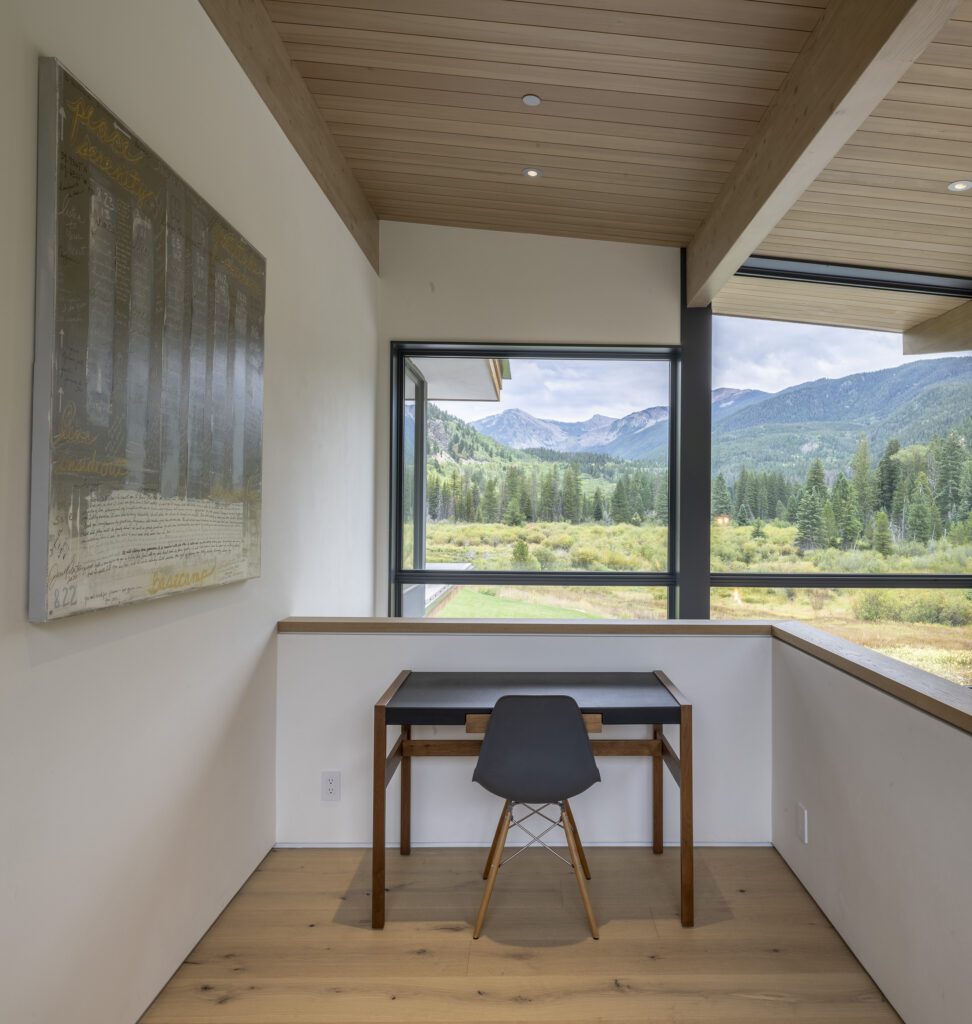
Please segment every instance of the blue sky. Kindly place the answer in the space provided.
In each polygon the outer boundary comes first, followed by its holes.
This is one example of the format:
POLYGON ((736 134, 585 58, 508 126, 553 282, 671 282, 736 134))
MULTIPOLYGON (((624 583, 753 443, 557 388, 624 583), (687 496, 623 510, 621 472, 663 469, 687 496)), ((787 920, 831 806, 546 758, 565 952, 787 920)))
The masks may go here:
MULTIPOLYGON (((902 337, 897 334, 716 316, 713 322, 713 387, 753 388, 772 392, 822 377, 837 377, 896 366, 913 359, 902 355, 902 337)), ((467 422, 511 408, 520 408, 538 417, 566 421, 585 420, 595 413, 617 417, 651 406, 668 404, 667 366, 662 363, 631 361, 553 360, 511 359, 512 380, 504 382, 501 403, 443 402, 436 403, 467 422)))

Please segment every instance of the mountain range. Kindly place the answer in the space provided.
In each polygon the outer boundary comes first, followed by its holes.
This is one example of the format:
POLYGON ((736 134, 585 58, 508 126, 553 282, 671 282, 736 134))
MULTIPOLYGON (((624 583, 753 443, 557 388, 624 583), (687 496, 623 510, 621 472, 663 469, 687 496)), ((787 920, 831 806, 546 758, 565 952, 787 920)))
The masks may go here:
MULTIPOLYGON (((972 356, 917 361, 888 369, 808 382, 774 393, 749 389, 719 388, 712 391, 713 471, 732 473, 741 466, 802 474, 818 456, 829 471, 845 469, 861 436, 866 436, 875 451, 893 437, 905 445, 925 442, 952 429, 972 425, 972 356)), ((469 424, 478 432, 512 449, 543 448, 563 452, 599 453, 635 460, 663 459, 668 439, 668 407, 646 408, 618 418, 596 415, 580 423, 537 418, 521 409, 510 409, 469 424)))

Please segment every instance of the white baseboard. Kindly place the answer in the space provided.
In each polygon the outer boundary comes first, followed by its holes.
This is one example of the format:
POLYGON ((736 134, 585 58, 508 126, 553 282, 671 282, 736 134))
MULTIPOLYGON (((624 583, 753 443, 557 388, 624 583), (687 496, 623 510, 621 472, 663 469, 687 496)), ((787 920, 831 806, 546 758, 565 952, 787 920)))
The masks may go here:
MULTIPOLYGON (((371 844, 359 843, 291 843, 279 842, 274 844, 274 849, 368 849, 371 844)), ((772 848, 772 842, 709 842, 695 842, 695 848, 772 848)), ((420 843, 412 842, 412 848, 487 849, 490 843, 477 844, 450 842, 424 842, 420 843)), ((601 842, 597 843, 585 843, 585 848, 612 847, 650 848, 650 842, 601 842)), ((388 843, 386 849, 397 850, 398 843, 388 843)), ((679 843, 664 843, 667 848, 679 848, 679 843)))

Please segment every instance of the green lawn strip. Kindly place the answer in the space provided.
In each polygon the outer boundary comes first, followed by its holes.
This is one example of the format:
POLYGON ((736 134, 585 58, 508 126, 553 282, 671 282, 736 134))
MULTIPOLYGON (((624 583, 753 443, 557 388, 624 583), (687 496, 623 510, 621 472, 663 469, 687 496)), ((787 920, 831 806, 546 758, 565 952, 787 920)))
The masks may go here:
POLYGON ((604 617, 553 605, 513 600, 476 590, 460 590, 443 604, 440 609, 433 612, 433 617, 450 618, 527 618, 570 619, 598 619, 604 617))

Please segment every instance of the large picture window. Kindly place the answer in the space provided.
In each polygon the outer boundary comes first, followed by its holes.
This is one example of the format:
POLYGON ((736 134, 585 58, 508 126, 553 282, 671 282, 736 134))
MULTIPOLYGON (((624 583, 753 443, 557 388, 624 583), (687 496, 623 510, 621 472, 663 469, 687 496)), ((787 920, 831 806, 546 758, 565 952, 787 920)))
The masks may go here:
POLYGON ((669 350, 544 349, 398 345, 394 349, 396 392, 396 448, 393 607, 399 614, 451 617, 663 618, 668 614, 668 589, 672 583, 671 484, 673 353, 669 350))
POLYGON ((713 326, 712 520, 711 528, 712 618, 798 618, 959 681, 972 682, 972 384, 972 356, 904 357, 900 335, 851 329, 716 317, 713 326))

